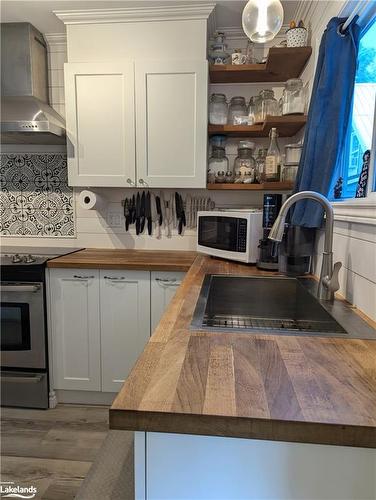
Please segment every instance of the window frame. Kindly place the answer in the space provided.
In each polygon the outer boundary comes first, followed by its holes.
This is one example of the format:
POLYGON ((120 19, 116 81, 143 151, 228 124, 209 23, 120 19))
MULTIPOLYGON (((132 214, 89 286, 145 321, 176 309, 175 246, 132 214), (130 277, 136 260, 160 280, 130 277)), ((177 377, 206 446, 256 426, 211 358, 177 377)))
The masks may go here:
MULTIPOLYGON (((376 156, 376 106, 375 104, 373 131, 368 180, 366 197, 360 198, 349 198, 331 202, 334 210, 334 215, 336 220, 366 224, 376 225, 376 168, 375 164, 376 156)), ((372 1, 368 0, 368 7, 364 9, 357 22, 366 31, 368 26, 372 20, 375 12, 375 5, 372 1)), ((354 2, 347 0, 344 6, 338 14, 342 17, 346 17, 351 13, 354 8, 354 2)))

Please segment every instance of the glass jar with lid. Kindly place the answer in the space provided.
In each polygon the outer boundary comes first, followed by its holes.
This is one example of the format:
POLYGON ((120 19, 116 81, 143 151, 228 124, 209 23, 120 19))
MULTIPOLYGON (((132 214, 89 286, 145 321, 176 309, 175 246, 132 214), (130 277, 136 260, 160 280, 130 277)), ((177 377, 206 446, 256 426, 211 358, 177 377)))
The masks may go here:
POLYGON ((261 107, 260 114, 260 121, 264 121, 268 115, 271 116, 278 116, 278 103, 274 96, 274 90, 265 89, 260 91, 261 103, 260 102, 261 107))
POLYGON ((230 103, 228 113, 228 123, 232 125, 236 125, 237 124, 236 119, 238 117, 242 117, 247 116, 247 108, 245 98, 240 96, 234 96, 236 97, 232 97, 230 103))
POLYGON ((251 183, 255 182, 255 176, 256 164, 255 160, 253 156, 253 152, 255 145, 252 141, 239 141, 238 151, 238 155, 234 162, 234 166, 233 169, 236 183, 251 183))
POLYGON ((306 93, 303 87, 303 81, 299 78, 294 78, 286 81, 285 86, 282 97, 282 115, 297 114, 304 114, 305 110, 306 100, 306 93))
POLYGON ((208 162, 208 183, 220 182, 224 182, 226 174, 229 170, 229 162, 227 157, 225 153, 225 148, 215 147, 213 150, 208 162))
POLYGON ((226 95, 222 94, 213 93, 210 98, 209 111, 209 123, 215 125, 223 125, 227 123, 228 109, 227 101, 226 100, 226 95))

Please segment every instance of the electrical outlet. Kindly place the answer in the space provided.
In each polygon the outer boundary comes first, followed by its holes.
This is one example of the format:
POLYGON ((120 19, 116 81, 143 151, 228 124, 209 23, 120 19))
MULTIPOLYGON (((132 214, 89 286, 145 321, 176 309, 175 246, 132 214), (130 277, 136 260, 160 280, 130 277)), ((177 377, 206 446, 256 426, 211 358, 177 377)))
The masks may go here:
POLYGON ((108 212, 107 217, 107 223, 109 227, 114 228, 120 228, 122 227, 122 223, 121 214, 118 212, 108 212))

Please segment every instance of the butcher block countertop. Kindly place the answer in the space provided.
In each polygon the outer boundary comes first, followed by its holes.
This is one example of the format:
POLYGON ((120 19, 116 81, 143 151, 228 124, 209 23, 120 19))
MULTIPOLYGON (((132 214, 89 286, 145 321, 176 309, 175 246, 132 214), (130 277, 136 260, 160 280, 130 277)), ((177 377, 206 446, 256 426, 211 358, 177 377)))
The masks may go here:
POLYGON ((188 271, 195 259, 198 253, 191 251, 172 251, 140 250, 126 249, 122 250, 102 249, 85 249, 77 252, 48 261, 47 266, 50 268, 77 268, 122 269, 139 270, 162 271, 188 271))
POLYGON ((338 338, 317 338, 306 336, 281 336, 238 333, 219 333, 194 331, 189 328, 204 276, 211 273, 253 275, 265 274, 252 267, 198 255, 195 261, 110 409, 110 428, 116 429, 208 435, 376 448, 376 341, 338 338))

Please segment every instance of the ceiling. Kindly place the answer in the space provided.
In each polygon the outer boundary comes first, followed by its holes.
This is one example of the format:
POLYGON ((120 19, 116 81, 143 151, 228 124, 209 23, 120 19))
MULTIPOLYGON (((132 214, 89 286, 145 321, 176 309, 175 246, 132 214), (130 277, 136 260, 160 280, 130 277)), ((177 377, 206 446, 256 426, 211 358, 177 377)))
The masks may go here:
MULTIPOLYGON (((197 0, 193 1, 187 0, 148 0, 144 1, 126 0, 1 0, 1 22, 29 22, 34 25, 37 29, 43 33, 62 33, 66 31, 64 25, 53 13, 54 10, 72 10, 129 7, 162 6, 160 5, 207 3, 211 0, 197 0)), ((239 27, 241 24, 241 14, 246 1, 244 0, 220 0, 216 2, 216 22, 218 27, 239 27)), ((288 23, 293 16, 299 2, 292 0, 282 0, 285 12, 285 23, 288 23)))

